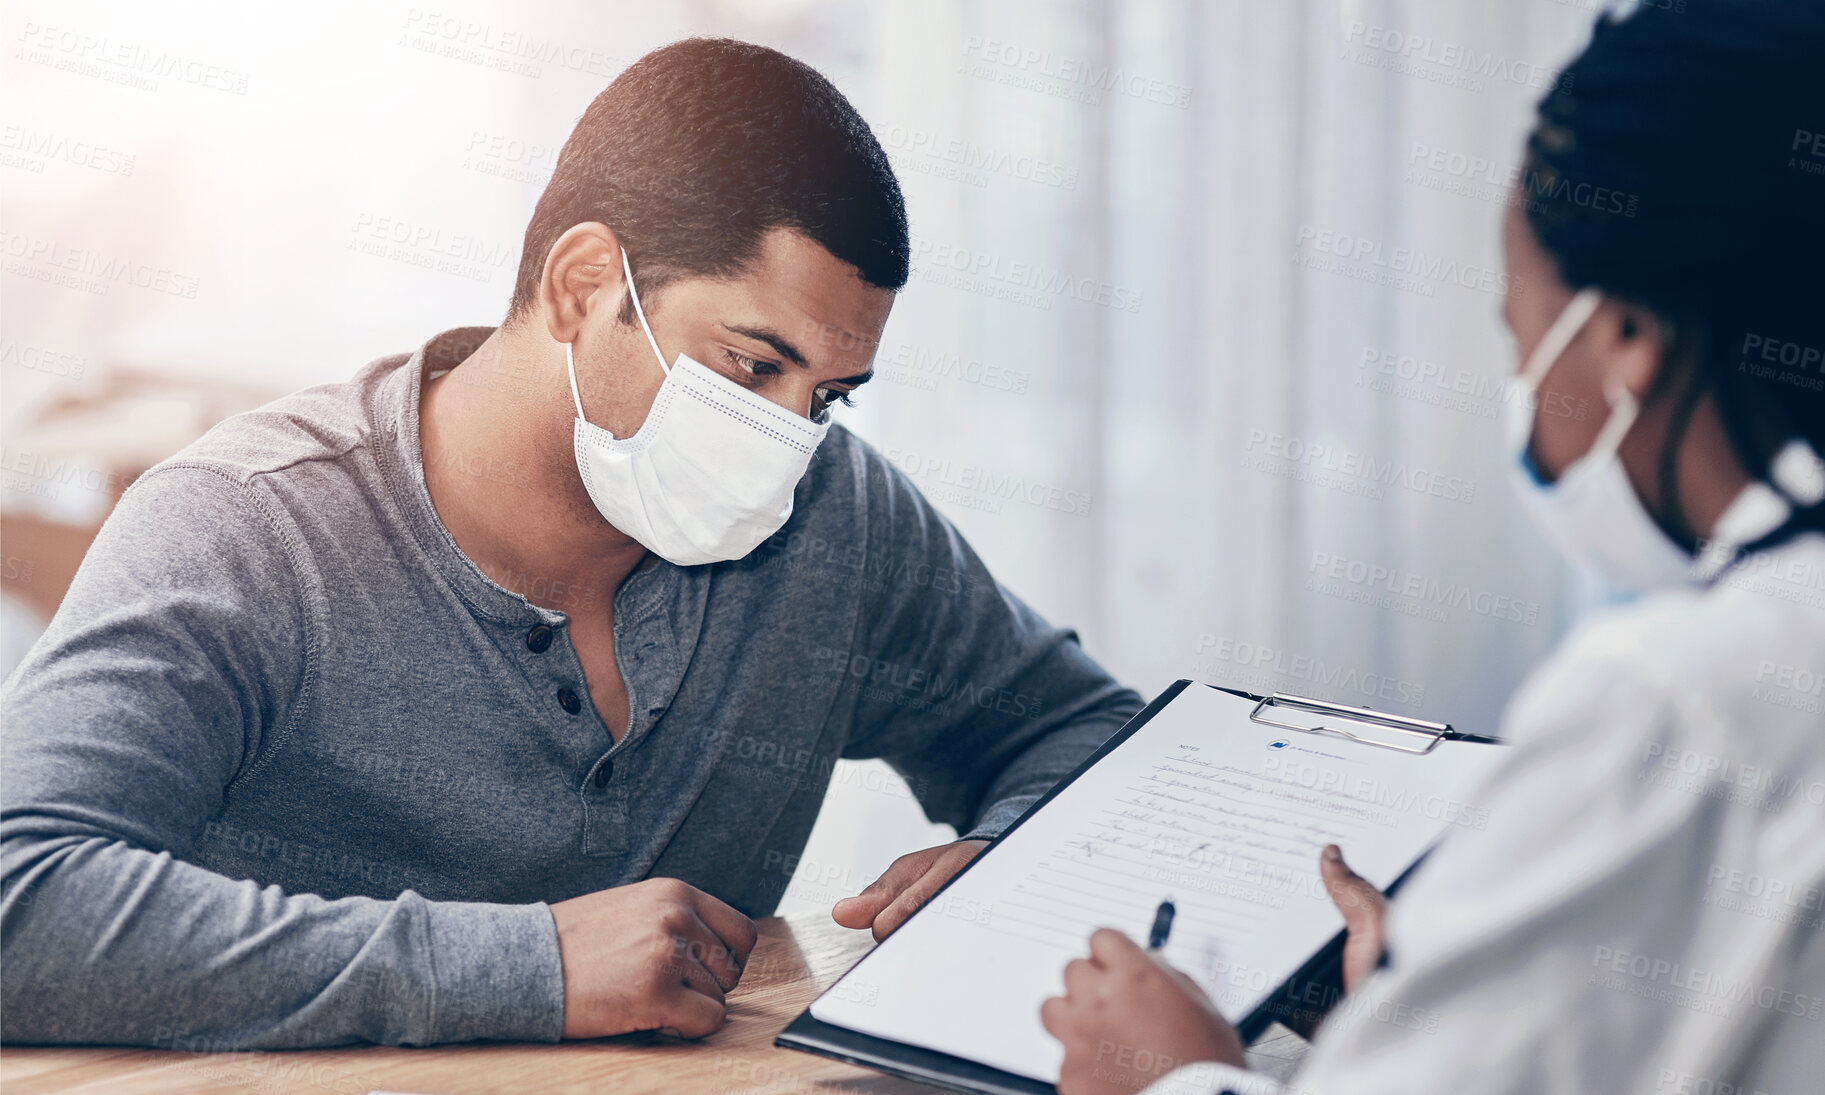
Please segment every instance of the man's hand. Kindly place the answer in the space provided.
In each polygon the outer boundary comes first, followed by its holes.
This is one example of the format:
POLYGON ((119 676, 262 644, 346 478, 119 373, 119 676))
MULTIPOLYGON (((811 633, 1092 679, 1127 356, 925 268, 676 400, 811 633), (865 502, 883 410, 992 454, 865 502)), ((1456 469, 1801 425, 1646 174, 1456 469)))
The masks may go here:
POLYGON ((1041 1008, 1042 1024, 1066 1049, 1057 1089, 1061 1095, 1131 1095, 1181 1065, 1208 1060, 1244 1067, 1243 1049, 1237 1033, 1193 981, 1116 930, 1100 929, 1090 937, 1090 956, 1070 962, 1064 972, 1065 996, 1048 999, 1041 1008))
POLYGON ((564 1038, 592 1038, 650 1029, 685 1038, 700 1038, 721 1028, 725 1018, 724 996, 737 982, 758 935, 751 920, 731 906, 677 879, 657 878, 589 894, 550 905, 561 953, 565 999, 564 1038))
POLYGON ((832 909, 833 919, 842 926, 858 929, 872 927, 874 940, 880 941, 907 919, 914 910, 985 848, 989 842, 981 840, 962 840, 910 853, 897 858, 882 875, 859 895, 841 900, 832 909))
POLYGON ((1378 967, 1384 950, 1386 898, 1370 883, 1353 872, 1344 861, 1341 849, 1336 845, 1327 845, 1320 855, 1321 874, 1335 904, 1344 917, 1347 934, 1342 960, 1343 988, 1351 992, 1378 967))

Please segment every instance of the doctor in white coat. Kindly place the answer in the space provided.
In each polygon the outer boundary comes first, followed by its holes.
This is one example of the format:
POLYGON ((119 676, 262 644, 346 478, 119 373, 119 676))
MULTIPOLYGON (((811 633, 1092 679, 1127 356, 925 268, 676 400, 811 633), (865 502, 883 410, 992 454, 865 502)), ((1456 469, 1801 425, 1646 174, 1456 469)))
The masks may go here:
MULTIPOLYGON (((1245 1070, 1236 1034, 1192 984, 1113 931, 1098 932, 1042 1018, 1067 1049, 1060 1093, 1513 1092, 1742 1095, 1825 1092, 1825 465, 1825 136, 1825 8, 1808 0, 1686 0, 1600 21, 1591 43, 1542 103, 1503 238, 1510 276, 1529 289, 1508 302, 1505 317, 1524 360, 1510 433, 1521 496, 1565 555, 1639 597, 1586 618, 1512 698, 1501 729, 1514 751, 1483 793, 1488 830, 1442 844, 1381 919, 1376 897, 1355 882, 1341 903, 1351 930, 1344 997, 1288 1085, 1245 1070), (1628 215, 1587 199, 1596 183, 1639 197, 1628 215)), ((1325 863, 1327 878, 1348 878, 1340 862, 1325 863)))

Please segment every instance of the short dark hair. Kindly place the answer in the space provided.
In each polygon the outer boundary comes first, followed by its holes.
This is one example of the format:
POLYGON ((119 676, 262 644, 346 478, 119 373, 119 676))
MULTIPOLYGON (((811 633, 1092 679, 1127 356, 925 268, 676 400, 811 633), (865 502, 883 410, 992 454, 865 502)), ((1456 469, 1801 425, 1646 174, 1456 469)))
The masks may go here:
MULTIPOLYGON (((1825 373, 1767 376, 1744 353, 1771 340, 1821 353, 1825 339, 1818 261, 1825 238, 1825 162, 1794 151, 1801 136, 1825 129, 1825 8, 1815 0, 1684 0, 1673 3, 1641 3, 1632 14, 1599 18, 1590 43, 1540 103, 1524 164, 1526 219, 1568 287, 1596 287, 1671 321, 1675 349, 1694 358, 1695 368, 1660 377, 1655 388, 1674 399, 1674 425, 1659 461, 1659 488, 1684 526, 1673 469, 1676 447, 1698 401, 1709 392, 1736 457, 1754 476, 1770 477, 1769 439, 1801 438, 1825 454, 1825 373)), ((1825 525, 1825 506, 1802 508, 1767 544, 1825 525)))
POLYGON ((551 246, 577 223, 602 222, 619 236, 636 270, 643 297, 684 276, 737 276, 753 258, 764 235, 774 228, 796 229, 851 266, 871 285, 897 291, 908 280, 910 247, 902 193, 882 147, 857 111, 829 80, 807 65, 771 48, 728 39, 695 37, 662 47, 637 60, 594 99, 568 138, 527 228, 508 321, 531 310, 551 246))

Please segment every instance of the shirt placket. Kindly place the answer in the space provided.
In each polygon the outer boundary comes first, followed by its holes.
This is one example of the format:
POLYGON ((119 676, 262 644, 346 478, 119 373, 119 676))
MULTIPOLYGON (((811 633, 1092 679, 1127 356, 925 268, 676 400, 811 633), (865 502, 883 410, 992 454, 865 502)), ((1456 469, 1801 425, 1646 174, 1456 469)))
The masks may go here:
POLYGON ((652 567, 632 574, 616 595, 614 639, 616 664, 628 699, 628 725, 622 739, 615 743, 599 717, 595 719, 604 749, 583 778, 579 791, 584 807, 583 855, 615 858, 628 852, 630 780, 624 771, 618 778, 617 765, 625 767, 629 753, 640 745, 665 708, 651 701, 665 690, 663 680, 670 668, 671 629, 663 608, 667 584, 676 576, 652 567))

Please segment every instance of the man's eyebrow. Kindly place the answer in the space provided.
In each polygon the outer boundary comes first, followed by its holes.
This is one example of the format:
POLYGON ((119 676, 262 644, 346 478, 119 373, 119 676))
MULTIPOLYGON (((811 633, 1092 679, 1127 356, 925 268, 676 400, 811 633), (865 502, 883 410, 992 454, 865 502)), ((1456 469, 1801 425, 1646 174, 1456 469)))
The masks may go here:
POLYGON ((729 332, 767 344, 780 354, 801 367, 808 367, 807 359, 799 350, 778 333, 766 328, 718 324, 729 332))
MULTIPOLYGON (((776 332, 768 328, 744 326, 718 323, 726 330, 732 333, 766 343, 782 355, 803 368, 809 368, 808 363, 800 351, 776 332)), ((871 366, 866 372, 828 382, 857 388, 875 378, 875 369, 871 366)))

